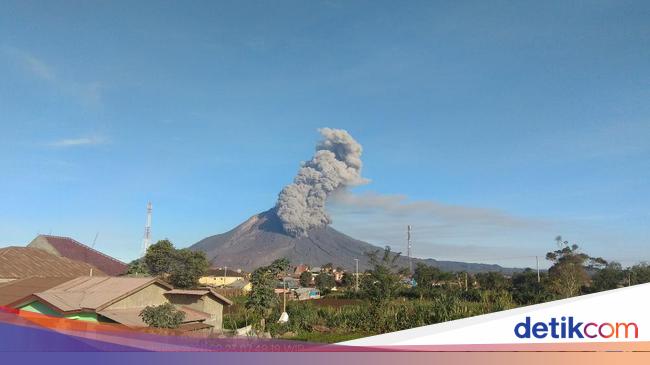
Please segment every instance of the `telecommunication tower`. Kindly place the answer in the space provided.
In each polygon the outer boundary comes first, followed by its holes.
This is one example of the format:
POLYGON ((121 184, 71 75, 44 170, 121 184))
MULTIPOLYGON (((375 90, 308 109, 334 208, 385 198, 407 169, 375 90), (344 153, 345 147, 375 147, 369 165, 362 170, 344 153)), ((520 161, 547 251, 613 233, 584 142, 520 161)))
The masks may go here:
POLYGON ((147 215, 146 222, 142 244, 142 255, 143 257, 146 253, 148 249, 151 244, 151 232, 152 210, 152 203, 148 201, 147 208, 147 215))

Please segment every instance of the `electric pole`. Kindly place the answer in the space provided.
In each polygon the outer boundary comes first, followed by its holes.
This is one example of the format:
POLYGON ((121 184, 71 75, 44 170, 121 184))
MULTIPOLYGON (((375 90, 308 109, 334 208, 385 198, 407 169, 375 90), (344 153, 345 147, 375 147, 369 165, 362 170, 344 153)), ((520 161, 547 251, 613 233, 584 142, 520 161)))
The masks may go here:
POLYGON ((359 260, 354 258, 356 266, 355 279, 355 291, 358 292, 359 288, 359 260))

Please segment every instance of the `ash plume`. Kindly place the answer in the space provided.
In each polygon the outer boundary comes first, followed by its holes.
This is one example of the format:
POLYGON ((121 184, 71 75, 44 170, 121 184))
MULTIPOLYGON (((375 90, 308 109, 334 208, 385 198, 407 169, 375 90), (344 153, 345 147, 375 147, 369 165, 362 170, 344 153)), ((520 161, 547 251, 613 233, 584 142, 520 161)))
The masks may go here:
POLYGON ((323 128, 318 130, 324 139, 316 145, 316 151, 311 160, 303 163, 292 183, 284 187, 279 195, 276 207, 276 212, 282 223, 283 228, 286 233, 295 237, 302 237, 307 236, 309 230, 327 225, 332 222, 325 209, 326 199, 333 193, 348 186, 360 185, 368 181, 361 176, 362 163, 361 159, 362 147, 347 131, 340 129, 323 128))

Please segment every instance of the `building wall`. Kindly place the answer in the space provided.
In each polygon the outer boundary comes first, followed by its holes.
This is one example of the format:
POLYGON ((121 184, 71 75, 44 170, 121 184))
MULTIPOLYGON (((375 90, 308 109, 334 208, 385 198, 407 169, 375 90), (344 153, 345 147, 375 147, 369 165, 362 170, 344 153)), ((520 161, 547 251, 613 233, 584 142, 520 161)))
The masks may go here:
POLYGON ((54 247, 50 245, 44 237, 38 236, 31 242, 27 245, 27 247, 36 248, 44 250, 48 252, 57 256, 61 256, 60 254, 54 247))
POLYGON ((18 308, 18 309, 26 311, 33 312, 54 317, 70 319, 91 322, 99 322, 98 318, 96 314, 91 312, 84 312, 80 313, 68 314, 63 315, 53 309, 47 305, 39 301, 34 301, 18 308))
POLYGON ((149 306, 164 304, 170 302, 164 294, 168 290, 157 283, 154 283, 121 300, 110 305, 105 309, 116 309, 139 308, 149 306))
POLYGON ((240 279, 242 279, 241 277, 229 276, 223 277, 225 276, 204 276, 199 279, 199 283, 203 285, 214 286, 223 286, 231 284, 240 279))
POLYGON ((204 312, 210 315, 210 318, 204 322, 215 327, 213 328, 218 331, 222 330, 223 314, 223 304, 212 297, 208 295, 201 296, 181 295, 169 295, 172 304, 186 306, 192 309, 204 312))

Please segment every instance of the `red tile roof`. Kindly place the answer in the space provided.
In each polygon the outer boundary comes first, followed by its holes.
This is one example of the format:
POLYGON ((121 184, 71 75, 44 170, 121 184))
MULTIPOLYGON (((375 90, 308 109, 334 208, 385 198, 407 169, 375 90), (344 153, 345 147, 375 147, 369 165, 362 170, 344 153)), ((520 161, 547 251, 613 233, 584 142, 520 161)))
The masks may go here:
POLYGON ((61 256, 75 260, 85 262, 98 268, 107 274, 113 276, 118 276, 124 274, 128 269, 128 265, 114 258, 85 245, 69 237, 65 237, 46 235, 41 235, 61 256))

